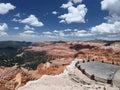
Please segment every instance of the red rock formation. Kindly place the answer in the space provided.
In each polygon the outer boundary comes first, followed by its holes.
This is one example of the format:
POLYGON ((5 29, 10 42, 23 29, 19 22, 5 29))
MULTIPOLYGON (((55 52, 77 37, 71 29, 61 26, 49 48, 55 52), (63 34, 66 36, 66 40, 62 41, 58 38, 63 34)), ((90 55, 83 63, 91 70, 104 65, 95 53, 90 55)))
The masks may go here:
MULTIPOLYGON (((26 51, 42 52, 44 51, 46 52, 46 56, 49 60, 50 63, 40 64, 38 65, 37 70, 32 72, 33 73, 28 73, 28 71, 18 68, 0 68, 0 90, 13 90, 11 89, 10 88, 12 87, 13 89, 17 86, 21 83, 21 85, 23 85, 30 80, 32 80, 36 79, 36 76, 38 76, 37 78, 45 74, 55 75, 59 74, 63 72, 66 65, 70 64, 70 62, 76 58, 80 59, 89 60, 94 60, 101 61, 109 63, 118 64, 120 64, 120 49, 118 50, 113 48, 109 48, 102 43, 103 44, 87 42, 81 43, 77 42, 59 43, 55 44, 49 43, 48 42, 42 43, 37 42, 32 44, 34 45, 32 46, 31 46, 23 48, 25 52, 26 51), (16 78, 16 77, 20 77, 19 80, 17 79, 16 78), (10 87, 9 85, 10 83, 11 85, 10 87), (7 86, 9 87, 6 87, 7 86)), ((118 47, 119 47, 118 43, 117 46, 118 47)))
POLYGON ((48 75, 57 75, 63 72, 65 68, 65 66, 63 65, 51 64, 47 62, 48 63, 42 64, 40 64, 37 68, 36 74, 41 75, 41 76, 45 74, 48 75))
MULTIPOLYGON (((42 42, 42 46, 38 45, 40 46, 31 46, 27 49, 25 50, 36 51, 45 51, 46 53, 47 58, 51 60, 65 59, 70 58, 74 59, 75 58, 89 60, 87 59, 92 60, 94 60, 92 59, 99 61, 101 61, 109 63, 120 64, 120 49, 118 50, 117 51, 115 46, 114 47, 115 48, 108 46, 109 47, 105 46, 104 47, 105 43, 100 43, 84 42, 81 43, 77 42, 69 42, 67 43, 59 43, 55 44, 49 43, 44 43, 44 46, 42 42)), ((119 46, 118 42, 117 45, 116 43, 114 44, 118 46, 116 47, 120 47, 119 46)), ((113 44, 111 45, 113 46, 113 44)))
POLYGON ((94 60, 92 59, 99 61, 108 62, 106 63, 111 63, 120 64, 120 57, 119 59, 120 55, 120 54, 116 54, 120 52, 119 51, 111 49, 102 49, 99 47, 97 48, 84 50, 80 51, 84 53, 80 54, 78 54, 77 58, 80 58, 90 60, 94 60))
POLYGON ((34 77, 33 78, 32 74, 28 73, 30 72, 26 72, 22 69, 17 67, 8 67, 10 68, 5 67, 1 67, 0 70, 0 90, 15 90, 20 86, 26 84, 26 82, 29 82, 27 81, 38 79, 34 77))

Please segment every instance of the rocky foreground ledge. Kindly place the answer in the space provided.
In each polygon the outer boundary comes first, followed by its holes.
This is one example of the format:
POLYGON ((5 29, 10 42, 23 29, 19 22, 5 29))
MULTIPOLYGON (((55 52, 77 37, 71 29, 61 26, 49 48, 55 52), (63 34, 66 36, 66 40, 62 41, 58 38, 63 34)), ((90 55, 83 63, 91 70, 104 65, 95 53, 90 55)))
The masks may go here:
POLYGON ((26 85, 19 88, 16 90, 119 90, 119 88, 115 86, 109 85, 111 84, 97 82, 93 80, 92 80, 85 75, 79 70, 78 70, 76 66, 75 66, 78 61, 79 60, 73 60, 71 64, 67 66, 63 73, 58 75, 53 76, 49 75, 43 75, 40 79, 33 81, 29 81, 26 85))

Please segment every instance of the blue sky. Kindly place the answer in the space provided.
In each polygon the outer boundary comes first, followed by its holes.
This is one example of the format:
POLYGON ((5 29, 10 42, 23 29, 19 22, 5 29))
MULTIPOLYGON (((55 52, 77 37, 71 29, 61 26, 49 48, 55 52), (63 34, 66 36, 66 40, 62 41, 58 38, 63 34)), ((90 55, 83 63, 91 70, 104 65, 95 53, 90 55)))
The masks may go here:
POLYGON ((119 40, 120 38, 120 14, 119 10, 120 6, 120 0, 53 0, 4 0, 0 0, 0 40, 7 40, 28 41, 44 41, 65 40, 83 40, 100 39, 115 40, 119 40))

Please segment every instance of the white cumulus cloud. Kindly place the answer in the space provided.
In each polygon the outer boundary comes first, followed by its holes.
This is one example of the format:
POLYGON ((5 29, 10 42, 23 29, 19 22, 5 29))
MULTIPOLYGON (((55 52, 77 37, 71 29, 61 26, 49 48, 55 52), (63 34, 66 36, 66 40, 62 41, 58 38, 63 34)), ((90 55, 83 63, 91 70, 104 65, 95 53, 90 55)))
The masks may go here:
POLYGON ((2 23, 4 24, 0 25, 0 31, 6 31, 4 30, 8 29, 8 25, 6 23, 2 23))
POLYGON ((15 9, 16 7, 10 3, 0 3, 0 14, 2 14, 2 15, 7 13, 11 10, 15 9))
POLYGON ((59 13, 57 11, 53 11, 53 12, 51 13, 55 15, 59 13))
POLYGON ((38 19, 35 15, 31 15, 27 18, 22 20, 21 23, 23 23, 28 24, 32 26, 39 27, 43 26, 44 24, 38 20, 38 19))
POLYGON ((67 4, 62 4, 61 8, 64 8, 65 9, 74 5, 73 4, 72 2, 68 2, 67 4))
POLYGON ((23 34, 34 34, 36 32, 28 30, 23 32, 25 33, 23 34))
POLYGON ((60 18, 61 19, 60 23, 65 23, 69 24, 74 22, 77 23, 85 23, 85 19, 84 19, 87 12, 87 9, 85 5, 83 4, 81 4, 76 7, 72 6, 68 7, 68 13, 62 15, 57 18, 60 18))
POLYGON ((71 32, 73 30, 69 29, 66 29, 63 31, 67 32, 71 32))
POLYGON ((103 10, 107 10, 109 13, 110 14, 106 17, 104 18, 107 19, 107 22, 104 22, 91 28, 90 30, 90 34, 91 33, 96 36, 96 37, 100 39, 114 40, 117 39, 115 40, 119 39, 120 35, 120 9, 119 11, 120 7, 120 0, 102 0, 101 3, 101 9, 103 10))
POLYGON ((29 37, 29 38, 33 37, 37 37, 36 32, 30 30, 26 30, 28 31, 25 31, 19 34, 21 36, 24 38, 29 37))
POLYGON ((58 33, 59 31, 58 30, 54 30, 53 33, 58 33))
POLYGON ((76 3, 80 3, 84 0, 68 0, 71 1, 76 4, 76 3))
POLYGON ((17 22, 21 22, 21 19, 19 19, 13 18, 12 21, 17 22))
POLYGON ((4 23, 0 25, 0 36, 7 35, 7 32, 4 31, 8 29, 8 25, 5 23, 4 23))
POLYGON ((100 34, 115 34, 120 33, 120 22, 115 22, 111 24, 109 23, 103 23, 94 27, 91 28, 91 32, 93 33, 100 34))
POLYGON ((34 30, 36 30, 34 28, 27 25, 25 25, 24 30, 29 30, 27 31, 31 30, 29 31, 34 30))
POLYGON ((120 20, 120 0, 103 0, 101 3, 101 9, 104 10, 108 10, 109 11, 109 15, 111 15, 107 17, 108 21, 108 22, 112 22, 120 20))
POLYGON ((110 13, 113 14, 111 13, 115 13, 119 15, 120 15, 120 10, 119 12, 120 8, 120 0, 103 0, 101 3, 102 7, 101 5, 102 10, 109 10, 110 13))
POLYGON ((13 16, 17 17, 20 17, 20 13, 18 13, 13 16))
POLYGON ((18 30, 20 28, 18 27, 14 27, 15 30, 18 30))
POLYGON ((74 32, 71 32, 70 36, 81 37, 88 37, 93 35, 93 34, 85 30, 81 30, 75 29, 74 32))
POLYGON ((51 35, 53 33, 49 31, 45 31, 47 32, 41 32, 45 35, 51 35))

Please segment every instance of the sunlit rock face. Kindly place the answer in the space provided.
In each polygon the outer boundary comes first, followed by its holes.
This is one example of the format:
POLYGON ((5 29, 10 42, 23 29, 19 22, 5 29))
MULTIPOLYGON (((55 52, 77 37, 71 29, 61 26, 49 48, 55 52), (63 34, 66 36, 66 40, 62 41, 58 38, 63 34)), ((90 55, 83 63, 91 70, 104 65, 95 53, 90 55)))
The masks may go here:
POLYGON ((0 67, 0 90, 4 90, 13 89, 18 85, 17 81, 13 82, 11 80, 13 80, 17 74, 18 73, 20 72, 20 69, 16 67, 8 67, 10 68, 4 67, 0 67), (10 86, 9 84, 8 86, 8 82, 10 84, 10 81, 12 82, 10 86), (16 85, 15 87, 15 83, 17 83, 16 85))
POLYGON ((96 82, 91 80, 86 76, 79 70, 75 67, 75 65, 77 61, 76 60, 74 61, 69 65, 68 65, 63 73, 58 75, 53 76, 49 75, 44 75, 39 79, 35 81, 31 81, 29 82, 24 86, 19 88, 18 90, 106 90, 104 89, 109 90, 120 90, 116 87, 111 87, 110 85, 101 83, 96 83, 96 82))
POLYGON ((37 75, 41 76, 46 74, 47 75, 57 75, 61 73, 63 73, 64 69, 65 69, 65 65, 57 64, 46 62, 48 63, 38 65, 36 72, 37 75))
POLYGON ((22 85, 23 85, 27 84, 25 83, 31 80, 34 80, 38 78, 36 78, 31 74, 33 73, 31 73, 27 70, 26 69, 15 66, 12 67, 0 67, 0 90, 15 90, 22 85))
POLYGON ((113 83, 114 85, 119 87, 120 89, 120 70, 117 70, 115 74, 113 79, 113 83))

